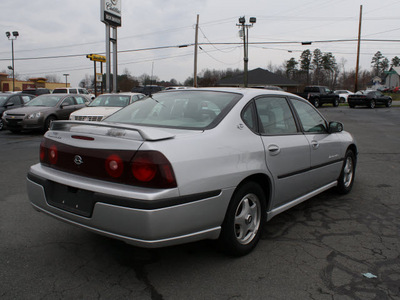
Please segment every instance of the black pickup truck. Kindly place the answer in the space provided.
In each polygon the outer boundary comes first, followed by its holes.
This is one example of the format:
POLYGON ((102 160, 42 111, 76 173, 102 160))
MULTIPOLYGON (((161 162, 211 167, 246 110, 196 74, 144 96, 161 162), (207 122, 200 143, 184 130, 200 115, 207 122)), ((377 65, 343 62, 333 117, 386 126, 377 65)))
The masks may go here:
POLYGON ((331 103, 336 108, 339 104, 339 95, 336 94, 328 88, 324 86, 306 86, 303 93, 295 93, 298 95, 306 99, 316 107, 320 107, 321 106, 325 103, 331 103))

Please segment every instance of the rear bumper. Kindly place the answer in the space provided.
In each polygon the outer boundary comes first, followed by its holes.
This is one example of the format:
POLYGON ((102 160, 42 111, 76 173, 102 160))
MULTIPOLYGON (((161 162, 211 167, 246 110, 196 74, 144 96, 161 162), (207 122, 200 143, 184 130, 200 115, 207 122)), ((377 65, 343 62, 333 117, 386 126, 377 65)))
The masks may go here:
MULTIPOLYGON (((53 205, 49 197, 48 189, 54 184, 64 185, 34 174, 35 168, 31 168, 27 180, 28 196, 34 208, 65 222, 78 226, 96 233, 115 238, 136 246, 151 248, 167 246, 205 239, 218 239, 222 224, 233 190, 225 190, 199 194, 186 197, 178 197, 165 199, 149 200, 115 196, 116 193, 97 193, 90 216, 84 216, 53 205)), ((93 184, 89 187, 93 190, 93 184)))

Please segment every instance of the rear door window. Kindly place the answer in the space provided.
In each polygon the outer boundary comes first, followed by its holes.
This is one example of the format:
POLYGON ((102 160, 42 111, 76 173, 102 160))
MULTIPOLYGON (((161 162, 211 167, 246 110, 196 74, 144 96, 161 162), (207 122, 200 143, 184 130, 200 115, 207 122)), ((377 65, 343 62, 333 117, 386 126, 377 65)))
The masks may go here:
POLYGON ((257 111, 257 115, 260 122, 260 133, 269 135, 290 134, 296 134, 297 130, 296 123, 286 98, 282 97, 262 97, 255 100, 257 111))

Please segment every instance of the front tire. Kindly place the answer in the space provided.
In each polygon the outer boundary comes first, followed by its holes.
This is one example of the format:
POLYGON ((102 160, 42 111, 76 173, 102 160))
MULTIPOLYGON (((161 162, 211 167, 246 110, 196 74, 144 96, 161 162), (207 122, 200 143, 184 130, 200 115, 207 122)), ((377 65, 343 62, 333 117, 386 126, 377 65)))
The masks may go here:
POLYGON ((351 150, 347 150, 342 168, 341 174, 340 175, 338 179, 338 184, 336 188, 337 192, 341 194, 346 194, 350 192, 352 188, 354 182, 355 174, 356 160, 354 152, 351 150))
POLYGON ((391 107, 392 105, 392 101, 390 98, 385 104, 386 107, 391 107))
POLYGON ((44 128, 43 128, 45 132, 49 130, 50 128, 51 123, 55 120, 57 119, 53 116, 49 116, 45 121, 44 126, 44 128))
POLYGON ((238 188, 233 195, 226 214, 225 219, 222 225, 222 229, 219 240, 219 244, 223 251, 231 255, 238 256, 242 256, 251 252, 257 244, 260 238, 262 226, 265 220, 266 208, 266 202, 264 192, 260 186, 254 182, 248 182, 238 188))
POLYGON ((369 108, 373 109, 374 107, 375 109, 376 104, 375 100, 372 99, 369 104, 369 108))

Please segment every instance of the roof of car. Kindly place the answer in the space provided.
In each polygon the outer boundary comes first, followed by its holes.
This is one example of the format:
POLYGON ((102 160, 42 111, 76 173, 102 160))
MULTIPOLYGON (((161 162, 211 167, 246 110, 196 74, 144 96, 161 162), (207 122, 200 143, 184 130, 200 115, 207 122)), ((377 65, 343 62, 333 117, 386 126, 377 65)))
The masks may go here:
POLYGON ((205 87, 203 88, 192 88, 177 90, 171 90, 168 92, 177 92, 198 91, 217 91, 222 92, 239 93, 245 95, 250 95, 248 96, 263 94, 269 94, 273 95, 275 94, 280 95, 285 94, 283 95, 288 95, 301 98, 293 94, 283 91, 264 89, 251 88, 231 87, 205 87))

